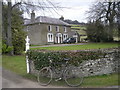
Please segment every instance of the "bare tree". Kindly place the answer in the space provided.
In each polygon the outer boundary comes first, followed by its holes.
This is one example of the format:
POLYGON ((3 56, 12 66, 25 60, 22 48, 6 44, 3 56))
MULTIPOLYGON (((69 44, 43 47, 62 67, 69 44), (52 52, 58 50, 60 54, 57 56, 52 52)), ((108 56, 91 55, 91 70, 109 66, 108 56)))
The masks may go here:
POLYGON ((95 20, 101 20, 104 24, 105 25, 109 26, 109 31, 108 29, 109 33, 108 37, 110 41, 113 40, 113 32, 114 26, 117 21, 117 15, 119 11, 118 9, 118 5, 120 5, 120 1, 113 1, 113 2, 109 0, 105 0, 103 1, 99 1, 94 4, 93 5, 88 12, 89 14, 89 19, 97 21, 95 20))

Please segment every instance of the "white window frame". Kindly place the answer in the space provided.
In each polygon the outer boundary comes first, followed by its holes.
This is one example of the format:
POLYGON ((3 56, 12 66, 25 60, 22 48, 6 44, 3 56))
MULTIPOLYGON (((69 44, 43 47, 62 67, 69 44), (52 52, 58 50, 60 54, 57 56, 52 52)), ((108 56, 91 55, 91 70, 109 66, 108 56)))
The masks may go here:
POLYGON ((63 41, 67 39, 68 38, 68 34, 63 34, 63 41))
POLYGON ((67 32, 67 28, 65 26, 64 28, 64 32, 67 32))
POLYGON ((50 42, 54 42, 54 37, 53 33, 48 33, 47 36, 47 41, 50 42))
POLYGON ((52 26, 50 24, 48 27, 48 31, 52 31, 52 26), (49 29, 49 27, 50 27, 50 28, 49 29))
POLYGON ((58 33, 59 31, 59 26, 56 26, 55 28, 58 33))

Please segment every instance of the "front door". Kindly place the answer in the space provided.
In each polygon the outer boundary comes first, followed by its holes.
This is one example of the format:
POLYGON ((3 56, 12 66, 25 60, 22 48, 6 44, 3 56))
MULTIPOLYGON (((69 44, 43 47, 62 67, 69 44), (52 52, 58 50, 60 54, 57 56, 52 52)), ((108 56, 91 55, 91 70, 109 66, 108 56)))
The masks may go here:
POLYGON ((60 33, 59 32, 56 36, 56 42, 58 43, 62 43, 62 34, 60 33))

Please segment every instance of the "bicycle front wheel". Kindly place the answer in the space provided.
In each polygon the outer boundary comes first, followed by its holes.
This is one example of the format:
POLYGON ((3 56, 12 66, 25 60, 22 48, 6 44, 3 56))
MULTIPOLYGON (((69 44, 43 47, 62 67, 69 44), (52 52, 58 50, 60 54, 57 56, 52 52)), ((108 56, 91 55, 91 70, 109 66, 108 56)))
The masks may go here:
POLYGON ((43 86, 47 86, 49 83, 50 85, 50 83, 52 79, 52 72, 50 68, 49 67, 45 67, 39 71, 38 76, 38 83, 43 86))
POLYGON ((80 86, 83 81, 83 74, 81 70, 77 67, 70 67, 72 68, 67 68, 65 71, 65 76, 64 74, 65 81, 69 87, 70 86, 75 87, 80 86))

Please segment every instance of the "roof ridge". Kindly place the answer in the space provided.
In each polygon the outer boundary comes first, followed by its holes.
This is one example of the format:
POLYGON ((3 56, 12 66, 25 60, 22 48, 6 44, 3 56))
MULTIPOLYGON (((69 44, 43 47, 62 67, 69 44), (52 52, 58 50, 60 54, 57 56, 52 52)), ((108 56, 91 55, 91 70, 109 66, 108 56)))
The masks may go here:
POLYGON ((43 23, 41 22, 45 23, 54 24, 62 25, 71 26, 69 24, 63 21, 58 18, 55 18, 47 16, 40 16, 36 17, 34 22, 31 22, 31 21, 26 24, 38 23, 40 22, 43 23))
POLYGON ((61 20, 59 18, 55 18, 47 16, 39 16, 35 18, 37 18, 44 17, 49 18, 61 20))

